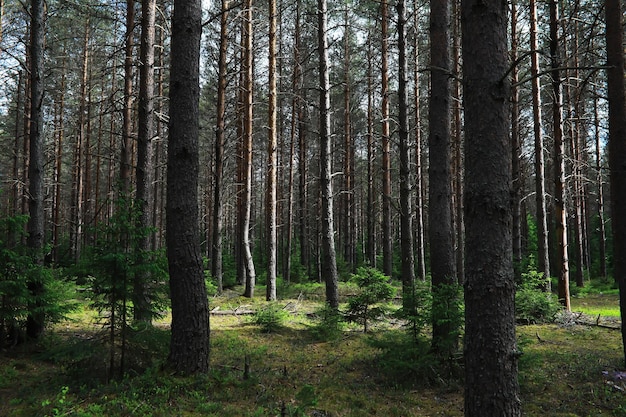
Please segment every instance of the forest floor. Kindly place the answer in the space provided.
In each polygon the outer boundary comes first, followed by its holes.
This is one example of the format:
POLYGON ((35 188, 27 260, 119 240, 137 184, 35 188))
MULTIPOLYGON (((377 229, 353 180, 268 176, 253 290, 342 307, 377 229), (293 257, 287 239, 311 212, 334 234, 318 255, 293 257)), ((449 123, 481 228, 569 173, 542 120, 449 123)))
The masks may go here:
MULTIPOLYGON (((463 416, 463 385, 460 359, 445 368, 417 359, 418 366, 404 362, 389 348, 407 333, 397 322, 387 320, 374 326, 367 335, 357 326, 346 326, 334 341, 320 341, 316 336, 313 314, 322 305, 323 287, 311 285, 293 286, 278 304, 289 312, 281 326, 270 333, 262 333, 250 314, 224 314, 211 316, 211 371, 207 376, 186 378, 168 374, 160 365, 167 356, 169 339, 168 318, 159 321, 153 329, 133 330, 126 341, 125 378, 109 378, 109 336, 96 322, 94 312, 86 308, 74 313, 71 320, 55 325, 40 344, 0 351, 0 416, 318 416, 405 416, 463 416)), ((518 364, 523 416, 626 416, 626 388, 620 332, 612 327, 619 326, 617 294, 585 294, 571 299, 574 315, 555 324, 518 326, 518 344, 523 353, 518 364)), ((219 311, 242 311, 259 309, 264 305, 262 288, 253 302, 238 296, 238 288, 212 300, 212 308, 219 307, 219 311)), ((115 349, 115 366, 119 368, 119 349, 115 349)))

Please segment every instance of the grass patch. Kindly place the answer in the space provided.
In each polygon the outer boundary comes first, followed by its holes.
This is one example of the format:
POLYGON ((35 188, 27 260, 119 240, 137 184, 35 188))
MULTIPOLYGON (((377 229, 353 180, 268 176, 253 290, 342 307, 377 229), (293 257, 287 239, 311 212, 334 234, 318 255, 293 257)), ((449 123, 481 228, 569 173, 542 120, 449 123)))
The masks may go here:
MULTIPOLYGON (((445 376, 430 361, 427 344, 402 356, 384 356, 394 346, 406 343, 405 332, 397 322, 388 321, 372 329, 372 335, 363 334, 358 327, 343 327, 336 337, 320 340, 314 329, 319 319, 314 313, 323 305, 316 299, 308 299, 305 287, 293 292, 294 299, 281 299, 276 305, 288 306, 289 315, 273 333, 262 333, 248 316, 211 316, 211 372, 204 376, 181 378, 164 372, 161 365, 167 355, 169 332, 166 321, 159 321, 154 329, 133 332, 128 360, 137 366, 127 377, 107 384, 98 378, 102 354, 98 349, 98 328, 94 326, 93 313, 87 309, 75 312, 74 321, 58 324, 41 345, 21 347, 0 353, 0 416, 8 416, 206 416, 232 417, 263 416, 441 416, 463 416, 463 381, 453 372, 445 376)), ((519 363, 522 405, 525 416, 603 416, 626 417, 626 395, 609 384, 603 372, 622 369, 620 335, 617 331, 589 326, 562 327, 549 325, 518 326, 518 340, 523 353, 519 363)), ((236 289, 210 301, 212 306, 220 305, 223 310, 243 305, 257 309, 267 304, 261 295, 253 300, 241 299, 236 289)), ((575 300, 609 308, 616 299, 607 297, 597 299, 584 297, 575 300)), ((317 286, 309 294, 317 298, 317 286)))
POLYGON ((613 317, 620 318, 619 301, 619 294, 606 294, 592 294, 581 297, 572 297, 571 301, 572 311, 582 312, 588 315, 596 317, 599 315, 603 317, 613 317))

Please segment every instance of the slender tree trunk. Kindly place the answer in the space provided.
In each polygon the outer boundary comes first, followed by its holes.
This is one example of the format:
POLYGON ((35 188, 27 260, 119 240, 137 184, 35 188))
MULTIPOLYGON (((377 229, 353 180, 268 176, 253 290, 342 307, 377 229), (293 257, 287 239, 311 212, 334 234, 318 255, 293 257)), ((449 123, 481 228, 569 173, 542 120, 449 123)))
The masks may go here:
POLYGON ((558 5, 558 0, 550 0, 549 4, 550 12, 550 38, 551 74, 553 101, 552 101, 554 153, 555 157, 554 166, 554 176, 555 184, 554 201, 556 224, 557 263, 558 285, 558 296, 565 309, 570 312, 569 273, 567 223, 567 214, 565 202, 565 149, 563 139, 562 104, 562 90, 560 74, 560 61, 558 49, 558 24, 559 20, 558 5))
POLYGON ((256 274, 252 256, 249 234, 250 228, 252 197, 252 163, 253 131, 253 79, 252 22, 253 13, 252 8, 252 0, 246 0, 244 3, 245 14, 244 19, 244 43, 243 100, 244 121, 243 130, 243 200, 242 248, 244 264, 246 268, 244 296, 251 298, 254 296, 256 274))
POLYGON ((530 36, 531 58, 531 73, 532 79, 531 83, 532 95, 534 140, 535 156, 535 180, 536 196, 537 218, 537 240, 538 244, 537 265, 538 271, 543 273, 546 280, 546 291, 550 291, 550 280, 546 278, 550 277, 550 268, 548 244, 548 234, 545 181, 544 146, 542 120, 542 109, 540 89, 539 66, 539 49, 537 35, 538 30, 537 17, 537 9, 536 0, 530 0, 530 36))
POLYGON ((421 103, 420 86, 419 61, 419 15, 418 11, 419 7, 417 0, 413 0, 413 29, 415 33, 413 37, 414 59, 414 74, 413 72, 414 84, 415 130, 415 162, 416 178, 415 182, 416 214, 416 236, 418 275, 421 281, 426 281, 425 241, 424 218, 423 179, 422 158, 421 112, 420 107, 421 103))
MULTIPOLYGON (((512 224, 512 239, 513 261, 515 272, 516 282, 520 282, 521 278, 522 247, 521 226, 522 219, 521 214, 521 203, 523 183, 520 165, 521 155, 521 149, 520 126, 519 119, 520 115, 519 96, 519 90, 517 86, 519 79, 519 70, 517 65, 513 65, 511 73, 511 132, 512 154, 512 185, 513 189, 512 224)), ((518 57, 518 32, 517 7, 516 0, 513 0, 511 6, 510 26, 511 40, 511 61, 516 64, 518 57)))
POLYGON ((212 256, 212 276, 217 280, 217 290, 220 295, 223 291, 223 193, 222 188, 223 184, 224 164, 225 124, 226 93, 227 81, 227 62, 226 64, 228 42, 227 29, 229 0, 222 0, 221 5, 220 28, 220 40, 218 64, 218 79, 216 127, 215 150, 214 188, 213 211, 213 225, 214 231, 213 236, 211 258, 212 256))
POLYGON ((60 259, 59 246, 60 245, 59 236, 61 228, 61 214, 62 208, 61 193, 63 147, 65 135, 64 117, 65 107, 66 64, 65 57, 62 61, 60 93, 58 108, 58 126, 57 147, 55 156, 54 193, 53 220, 52 224, 53 230, 53 260, 57 263, 60 259))
MULTIPOLYGON (((147 233, 148 228, 152 226, 152 216, 153 190, 154 158, 153 141, 155 136, 154 123, 154 94, 155 36, 156 0, 142 0, 141 30, 141 58, 139 96, 137 162, 137 201, 139 213, 138 225, 142 233, 139 245, 140 257, 152 250, 152 232, 147 233)), ((148 324, 151 324, 150 275, 144 272, 135 275, 133 283, 133 303, 134 320, 148 324)), ((143 262, 151 262, 148 258, 143 262)))
POLYGON ((613 245, 613 271, 614 277, 619 286, 622 340, 623 344, 624 361, 626 365, 626 204, 624 200, 626 195, 626 104, 625 65, 623 46, 623 17, 620 0, 605 0, 606 26, 607 61, 608 67, 607 74, 609 102, 609 156, 611 195, 613 245))
POLYGON ((344 151, 344 197, 343 202, 344 208, 343 212, 344 216, 343 240, 344 246, 344 259, 351 270, 354 270, 356 259, 356 233, 355 224, 356 210, 354 190, 354 141, 352 131, 351 110, 351 79, 350 74, 351 62, 349 42, 350 42, 350 29, 349 8, 346 7, 344 13, 344 69, 344 151))
MULTIPOLYGON (((38 264, 43 263, 44 230, 44 194, 43 190, 44 176, 43 106, 44 86, 44 0, 31 0, 30 74, 31 94, 31 104, 29 140, 29 212, 27 245, 33 252, 34 262, 38 264)), ((26 329, 27 337, 37 339, 43 333, 45 326, 45 315, 39 311, 41 301, 35 301, 29 307, 26 329)), ((28 288, 32 297, 36 299, 44 294, 44 283, 36 278, 28 281, 28 288)))
POLYGON ((327 5, 326 0, 317 0, 318 8, 317 14, 318 20, 319 85, 320 91, 320 161, 321 169, 320 173, 321 207, 321 270, 326 286, 326 301, 331 308, 338 309, 339 304, 338 289, 338 276, 335 247, 333 217, 333 203, 332 170, 330 111, 330 88, 328 54, 327 25, 327 5))
POLYGON ((167 172, 167 252, 169 264, 172 315, 170 351, 168 361, 173 370, 183 374, 205 373, 209 370, 210 329, 208 303, 201 256, 198 227, 198 172, 199 98, 200 92, 199 71, 200 44, 202 29, 202 12, 200 0, 175 0, 172 21, 170 88, 170 111, 167 172))
POLYGON ((598 98, 594 98, 594 126, 595 146, 596 178, 598 191, 597 200, 598 219, 599 247, 600 277, 602 278, 607 276, 606 243, 606 235, 604 211, 604 180, 601 156, 600 118, 598 106, 598 98))
POLYGON ((392 194, 391 179, 390 132, 389 98, 388 61, 388 5, 387 0, 382 0, 380 5, 381 9, 381 35, 382 39, 381 54, 381 63, 382 127, 382 239, 383 263, 383 273, 391 277, 393 270, 393 250, 392 227, 391 192, 392 194))
POLYGON ((276 17, 277 11, 276 0, 269 0, 269 49, 268 66, 269 80, 268 127, 268 161, 266 211, 267 221, 268 264, 266 288, 266 297, 267 301, 275 301, 277 297, 276 292, 277 258, 277 172, 278 165, 277 156, 277 84, 276 80, 277 76, 276 55, 276 17))
POLYGON ((376 218, 377 220, 376 202, 374 188, 374 163, 375 159, 374 134, 374 120, 373 97, 374 93, 373 84, 373 77, 374 77, 372 65, 373 57, 372 46, 372 42, 368 42, 367 58, 368 64, 367 86, 368 90, 367 125, 367 212, 370 214, 367 217, 367 238, 366 257, 371 267, 376 267, 376 218))
POLYGON ((510 85, 506 74, 509 67, 508 57, 506 3, 496 0, 462 0, 463 24, 464 99, 466 144, 465 148, 466 178, 465 188, 466 212, 465 353, 465 417, 497 416, 502 417, 521 417, 517 371, 518 357, 515 332, 515 284, 512 260, 511 165, 511 145, 509 135, 509 111, 510 85))
POLYGON ((120 169, 120 175, 121 187, 120 192, 122 196, 126 196, 130 192, 132 164, 132 122, 133 112, 132 108, 133 102, 133 98, 132 94, 133 88, 133 61, 134 39, 135 0, 127 0, 126 29, 125 42, 124 81, 124 99, 123 116, 122 137, 120 169))
MULTIPOLYGON (((430 30, 431 38, 431 87, 429 113, 429 124, 430 128, 429 145, 430 149, 429 158, 429 221, 430 257, 433 292, 433 310, 443 314, 448 313, 447 308, 440 304, 449 302, 437 293, 444 288, 457 282, 456 277, 451 203, 452 198, 451 153, 451 88, 450 84, 451 64, 450 31, 450 0, 431 0, 430 30)), ((455 330, 445 318, 433 313, 433 329, 432 350, 446 358, 456 346, 445 342, 455 330)))
POLYGON ((406 23, 405 0, 398 0, 396 8, 397 12, 398 52, 398 85, 399 107, 399 146, 400 168, 400 209, 401 260, 403 291, 403 308, 408 309, 416 308, 415 302, 410 296, 415 285, 415 272, 413 242, 413 229, 411 199, 412 181, 410 162, 410 153, 409 138, 407 72, 406 45, 406 23))

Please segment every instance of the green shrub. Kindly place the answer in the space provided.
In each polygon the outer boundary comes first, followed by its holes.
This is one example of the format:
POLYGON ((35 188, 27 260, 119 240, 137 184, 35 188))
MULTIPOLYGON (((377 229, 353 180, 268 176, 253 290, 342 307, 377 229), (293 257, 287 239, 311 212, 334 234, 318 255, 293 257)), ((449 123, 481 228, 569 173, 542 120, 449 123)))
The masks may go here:
POLYGON ((272 333, 282 328, 289 315, 290 314, 277 304, 275 303, 269 303, 254 314, 253 321, 255 324, 259 325, 262 332, 267 333, 272 333))
POLYGON ((325 303, 324 306, 315 313, 316 319, 316 324, 311 327, 311 331, 315 338, 320 340, 329 341, 336 340, 340 338, 343 332, 344 324, 343 317, 340 312, 332 308, 325 303))
POLYGON ((543 277, 543 273, 532 270, 522 274, 522 282, 518 287, 515 294, 516 316, 517 321, 523 323, 541 323, 552 322, 561 307, 556 298, 552 293, 545 291, 547 280, 543 277))
POLYGON ((368 331, 368 325, 371 321, 376 320, 386 314, 389 310, 386 306, 380 303, 390 300, 395 294, 395 288, 388 283, 389 278, 377 269, 371 268, 361 267, 352 275, 351 280, 358 287, 358 294, 349 298, 348 303, 348 307, 345 314, 347 322, 355 322, 362 325, 365 333, 368 331))

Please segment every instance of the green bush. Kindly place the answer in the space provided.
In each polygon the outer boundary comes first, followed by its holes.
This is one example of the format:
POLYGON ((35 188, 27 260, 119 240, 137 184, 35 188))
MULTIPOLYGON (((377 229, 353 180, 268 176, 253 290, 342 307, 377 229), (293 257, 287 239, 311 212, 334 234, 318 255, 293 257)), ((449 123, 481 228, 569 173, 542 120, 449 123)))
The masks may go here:
POLYGON ((311 331, 315 338, 320 340, 329 341, 336 340, 340 338, 343 332, 343 329, 345 325, 343 318, 340 312, 332 308, 325 303, 324 306, 315 313, 316 319, 316 324, 312 326, 311 331))
POLYGON ((389 278, 377 269, 371 268, 361 267, 352 275, 351 280, 358 288, 358 294, 349 298, 348 303, 348 307, 345 314, 347 322, 355 322, 362 325, 365 333, 368 331, 368 325, 371 321, 376 320, 386 314, 389 310, 386 306, 380 303, 390 300, 395 294, 395 288, 388 283, 389 278))
POLYGON ((552 322, 561 307, 556 298, 552 293, 545 291, 546 285, 546 280, 541 272, 532 270, 522 274, 522 282, 518 287, 515 295, 516 313, 516 318, 518 322, 525 323, 541 323, 552 322))
POLYGON ((290 314, 277 304, 275 303, 269 303, 254 314, 253 323, 259 325, 262 332, 267 333, 272 333, 282 328, 289 315, 290 314))

